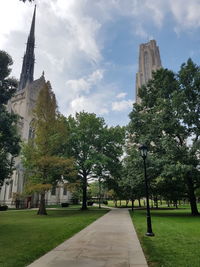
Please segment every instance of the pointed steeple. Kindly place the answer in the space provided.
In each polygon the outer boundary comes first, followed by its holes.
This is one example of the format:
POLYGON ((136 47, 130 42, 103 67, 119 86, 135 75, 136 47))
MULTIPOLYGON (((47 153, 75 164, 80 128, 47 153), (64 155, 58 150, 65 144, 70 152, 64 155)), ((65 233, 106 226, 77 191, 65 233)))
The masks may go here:
POLYGON ((35 23, 36 9, 36 5, 35 5, 33 17, 30 31, 30 35, 29 33, 26 49, 26 51, 23 58, 22 70, 21 72, 18 90, 24 89, 27 83, 31 83, 33 81, 34 69, 35 57, 34 53, 35 43, 35 23))

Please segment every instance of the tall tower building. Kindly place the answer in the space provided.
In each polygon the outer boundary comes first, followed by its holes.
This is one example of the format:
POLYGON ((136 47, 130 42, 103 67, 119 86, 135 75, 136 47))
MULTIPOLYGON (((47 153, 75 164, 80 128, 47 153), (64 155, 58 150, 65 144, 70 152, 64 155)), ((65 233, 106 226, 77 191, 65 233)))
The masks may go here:
POLYGON ((11 99, 8 104, 8 109, 12 112, 16 113, 20 116, 20 120, 18 124, 18 130, 20 134, 23 141, 26 142, 31 137, 31 133, 32 129, 31 125, 33 118, 32 111, 34 107, 39 93, 41 89, 45 84, 45 80, 43 75, 38 79, 34 81, 34 71, 35 57, 34 53, 35 43, 35 29, 36 9, 35 5, 32 21, 30 30, 26 46, 26 51, 24 55, 20 77, 19 85, 15 95, 11 99))
MULTIPOLYGON (((35 106, 36 101, 39 93, 41 89, 45 84, 45 80, 43 75, 38 79, 34 81, 34 68, 35 58, 34 54, 35 42, 35 27, 36 9, 36 5, 35 7, 30 30, 26 46, 26 51, 24 55, 20 77, 19 85, 17 90, 15 94, 8 102, 7 108, 9 112, 19 115, 17 129, 22 141, 26 143, 33 135, 32 123, 33 119, 33 113, 32 111, 35 106)), ((10 180, 5 183, 1 189, 0 194, 0 204, 4 203, 11 206, 14 202, 13 195, 19 195, 23 192, 24 182, 24 170, 21 158, 19 155, 15 160, 15 169, 12 176, 10 180)))
POLYGON ((162 67, 159 50, 159 48, 156 44, 156 40, 151 40, 150 42, 146 43, 140 45, 139 56, 139 69, 137 73, 136 74, 136 103, 140 103, 140 99, 138 96, 138 91, 141 86, 146 84, 151 78, 152 80, 152 72, 162 67))
MULTIPOLYGON (((31 27, 27 42, 25 55, 24 54, 22 67, 18 89, 13 97, 9 101, 7 107, 8 111, 19 115, 18 126, 18 132, 21 136, 21 140, 26 143, 30 139, 34 137, 33 120, 34 122, 33 110, 36 104, 37 99, 40 91, 44 86, 46 82, 44 76, 44 72, 39 79, 34 80, 34 69, 35 57, 34 53, 35 43, 35 27, 36 11, 36 7, 35 7, 32 20, 31 27)), ((4 182, 3 186, 0 189, 0 204, 6 204, 12 207, 15 204, 16 196, 18 197, 22 194, 24 187, 25 182, 24 169, 21 158, 19 155, 15 160, 15 169, 11 178, 4 182)), ((59 185, 53 192, 46 192, 46 203, 52 203, 69 202, 71 195, 64 187, 59 185)), ((38 198, 38 194, 35 194, 34 197, 27 197, 29 198, 22 201, 21 207, 28 207, 36 205, 38 198)))
POLYGON ((27 84, 33 82, 34 76, 33 78, 34 73, 34 69, 35 57, 34 53, 35 43, 35 23, 36 9, 36 5, 35 7, 32 22, 30 32, 27 43, 26 50, 25 54, 23 58, 22 70, 21 72, 20 79, 19 83, 18 90, 22 90, 27 84))

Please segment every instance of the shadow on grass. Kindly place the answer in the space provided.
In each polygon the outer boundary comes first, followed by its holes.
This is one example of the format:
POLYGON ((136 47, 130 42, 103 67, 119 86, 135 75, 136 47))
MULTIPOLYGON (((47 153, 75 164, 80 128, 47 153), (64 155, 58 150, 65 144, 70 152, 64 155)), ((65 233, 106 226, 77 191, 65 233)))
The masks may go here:
POLYGON ((22 221, 27 219, 31 219, 31 218, 37 221, 38 219, 41 220, 55 219, 59 217, 60 218, 68 217, 84 216, 84 214, 105 214, 110 210, 104 209, 89 209, 84 211, 79 209, 68 209, 70 210, 64 209, 47 209, 47 215, 43 216, 44 215, 37 215, 37 210, 20 210, 20 212, 17 210, 13 210, 2 212, 0 212, 0 215, 4 216, 2 218, 5 216, 8 218, 10 218, 11 222, 14 218, 16 214, 17 217, 20 213, 20 218, 22 221))
POLYGON ((152 215, 152 216, 157 217, 180 217, 178 218, 183 217, 190 217, 194 218, 197 217, 197 218, 200 216, 194 216, 190 213, 185 213, 187 212, 181 213, 177 213, 173 212, 175 213, 169 212, 161 213, 157 212, 153 212, 152 215))
MULTIPOLYGON (((190 211, 186 212, 186 208, 181 208, 183 209, 156 209, 152 210, 151 208, 151 213, 152 217, 179 217, 177 218, 185 217, 200 218, 200 214, 196 216, 192 215, 190 211)), ((146 214, 146 210, 139 210, 141 211, 137 210, 141 213, 140 214, 145 216, 146 214)))

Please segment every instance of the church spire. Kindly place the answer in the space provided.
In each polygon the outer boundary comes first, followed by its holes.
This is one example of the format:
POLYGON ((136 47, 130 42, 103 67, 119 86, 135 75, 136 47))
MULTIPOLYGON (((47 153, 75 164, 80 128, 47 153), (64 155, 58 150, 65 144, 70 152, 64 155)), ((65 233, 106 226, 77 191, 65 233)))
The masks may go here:
POLYGON ((30 31, 30 35, 29 33, 26 49, 26 50, 25 54, 23 58, 22 70, 21 72, 18 90, 25 88, 26 84, 32 82, 33 80, 34 69, 35 57, 34 53, 35 41, 35 23, 36 9, 36 5, 35 5, 33 17, 30 31))

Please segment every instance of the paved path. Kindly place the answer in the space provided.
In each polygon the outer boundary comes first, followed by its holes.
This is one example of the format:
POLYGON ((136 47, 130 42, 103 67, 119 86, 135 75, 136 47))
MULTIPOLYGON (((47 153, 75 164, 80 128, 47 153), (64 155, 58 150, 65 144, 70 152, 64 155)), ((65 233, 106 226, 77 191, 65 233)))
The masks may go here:
POLYGON ((148 267, 146 261, 131 220, 130 216, 127 209, 112 209, 111 211, 60 245, 31 264, 29 267, 148 267))

